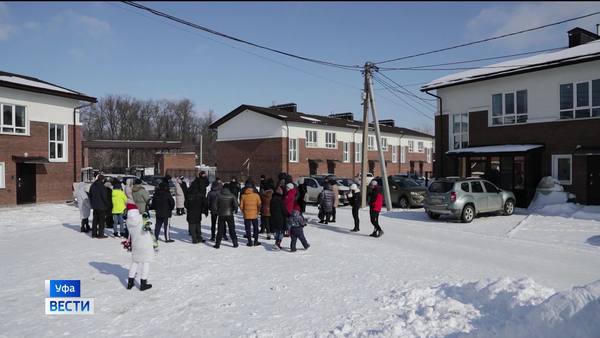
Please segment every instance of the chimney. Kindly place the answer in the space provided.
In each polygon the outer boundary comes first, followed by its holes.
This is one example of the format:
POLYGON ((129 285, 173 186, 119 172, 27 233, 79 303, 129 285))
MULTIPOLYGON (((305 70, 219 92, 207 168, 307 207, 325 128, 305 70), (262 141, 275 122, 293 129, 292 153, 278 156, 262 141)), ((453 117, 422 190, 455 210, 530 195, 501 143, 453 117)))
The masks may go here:
MULTIPOLYGON (((589 42, 594 41, 600 39, 599 35, 578 27, 568 31, 569 41, 569 48, 570 48, 585 44, 589 42)), ((597 31, 599 27, 597 24, 597 31)))
POLYGON ((395 121, 392 119, 387 119, 385 120, 380 120, 378 121, 379 125, 381 125, 391 127, 395 127, 395 121))
POLYGON ((269 108, 271 108, 283 110, 291 112, 297 112, 297 105, 294 103, 285 103, 287 104, 274 105, 269 108))
POLYGON ((348 121, 353 121, 354 119, 353 113, 351 112, 348 112, 344 113, 334 113, 327 115, 332 118, 342 119, 348 121))

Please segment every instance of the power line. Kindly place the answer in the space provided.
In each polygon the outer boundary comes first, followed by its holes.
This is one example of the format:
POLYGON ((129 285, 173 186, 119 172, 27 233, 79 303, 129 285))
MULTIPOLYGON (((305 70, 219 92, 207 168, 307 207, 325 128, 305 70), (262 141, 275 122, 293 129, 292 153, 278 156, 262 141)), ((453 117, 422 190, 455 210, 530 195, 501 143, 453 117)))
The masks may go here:
POLYGON ((373 63, 376 64, 381 64, 422 56, 436 53, 477 44, 494 40, 516 35, 537 30, 561 24, 568 22, 573 21, 600 14, 600 10, 596 12, 590 13, 576 17, 559 21, 544 25, 526 29, 510 33, 500 35, 479 40, 461 44, 452 46, 430 51, 404 56, 386 60, 373 63))
MULTIPOLYGON (((381 83, 385 84, 386 88, 384 89, 388 90, 392 90, 404 96, 422 107, 427 111, 432 110, 436 110, 437 107, 429 102, 424 101, 413 95, 412 93, 408 92, 401 91, 396 88, 391 84, 383 79, 384 78, 379 78, 379 83, 381 83)), ((378 73, 381 75, 383 74, 378 73)), ((395 96, 398 97, 398 95, 395 96)))
POLYGON ((121 1, 130 6, 149 12, 153 14, 184 25, 215 35, 231 40, 258 48, 305 61, 327 66, 350 70, 355 70, 362 69, 362 67, 355 65, 345 65, 322 60, 306 57, 276 49, 255 43, 223 33, 177 17, 145 6, 132 1, 121 1))
MULTIPOLYGON (((325 77, 302 69, 273 59, 268 57, 227 43, 216 39, 211 38, 201 34, 194 34, 195 36, 214 42, 239 51, 249 54, 274 63, 297 71, 335 84, 349 88, 361 91, 363 89, 343 82, 325 77)), ((190 34, 193 34, 194 32, 185 29, 178 25, 173 24, 168 21, 158 20, 162 23, 170 26, 174 28, 190 34)), ((131 11, 131 12, 144 17, 148 19, 153 19, 155 16, 149 16, 142 12, 138 12, 129 9, 125 7, 117 6, 117 7, 131 11)))
POLYGON ((431 107, 435 108, 429 101, 436 101, 435 99, 431 99, 423 98, 411 92, 403 86, 384 74, 380 72, 378 72, 379 74, 385 78, 390 81, 398 87, 404 90, 403 94, 404 93, 413 97, 429 105, 431 105, 431 107))
POLYGON ((569 47, 557 47, 553 48, 519 53, 499 56, 483 58, 466 60, 462 61, 458 61, 446 63, 425 65, 415 66, 407 66, 402 68, 394 67, 381 67, 378 69, 387 71, 400 70, 405 70, 408 68, 415 70, 421 68, 436 67, 441 66, 452 65, 484 61, 513 57, 534 54, 540 53, 561 50, 569 47))
POLYGON ((433 121, 433 117, 423 112, 422 111, 411 104, 402 97, 396 93, 393 89, 391 89, 387 83, 383 81, 375 74, 374 73, 372 78, 380 84, 396 97, 402 101, 405 104, 413 109, 414 109, 414 111, 419 113, 423 116, 433 121))

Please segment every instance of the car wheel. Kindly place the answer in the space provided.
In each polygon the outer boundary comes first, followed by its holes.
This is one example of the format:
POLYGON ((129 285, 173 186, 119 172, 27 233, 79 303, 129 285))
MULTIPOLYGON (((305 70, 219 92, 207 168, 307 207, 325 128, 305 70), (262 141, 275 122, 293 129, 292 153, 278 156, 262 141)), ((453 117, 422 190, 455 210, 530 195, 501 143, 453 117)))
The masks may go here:
POLYGON ((504 207, 504 215, 509 216, 513 214, 514 210, 514 201, 511 199, 510 199, 506 201, 504 207))
POLYGON ((438 219, 439 219, 440 215, 435 213, 429 212, 427 212, 427 214, 430 218, 435 220, 438 219))
POLYGON ((471 223, 475 216, 475 210, 473 206, 471 205, 466 205, 463 209, 461 216, 461 220, 465 223, 471 223))
POLYGON ((399 200, 399 204, 400 208, 404 209, 408 209, 409 207, 409 203, 407 198, 405 197, 401 197, 399 200))

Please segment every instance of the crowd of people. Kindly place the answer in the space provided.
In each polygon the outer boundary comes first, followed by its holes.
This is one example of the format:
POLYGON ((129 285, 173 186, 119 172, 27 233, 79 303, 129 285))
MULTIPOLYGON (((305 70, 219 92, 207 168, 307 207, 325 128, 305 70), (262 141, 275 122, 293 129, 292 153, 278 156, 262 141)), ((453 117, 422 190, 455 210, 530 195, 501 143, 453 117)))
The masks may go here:
MULTIPOLYGON (((174 209, 176 216, 185 216, 188 224, 188 232, 193 244, 206 242, 201 229, 202 216, 208 218, 210 212, 210 239, 215 249, 219 249, 223 240, 231 242, 234 248, 239 247, 234 215, 240 212, 243 219, 247 247, 260 246, 259 234, 266 234, 266 240, 275 240, 275 250, 281 250, 283 238, 290 237, 290 252, 296 252, 298 240, 306 251, 310 246, 304 233, 307 195, 307 186, 301 178, 296 185, 288 173, 280 173, 276 180, 261 175, 258 186, 252 178, 248 178, 242 186, 234 176, 228 183, 218 178, 211 183, 203 170, 188 186, 183 177, 175 178, 168 176, 158 185, 152 196, 143 186, 141 180, 127 180, 124 185, 117 180, 98 175, 87 192, 85 185, 80 184, 76 193, 81 219, 81 232, 91 232, 91 238, 106 239, 105 228, 112 228, 114 237, 126 238, 123 244, 132 254, 132 262, 129 272, 128 289, 133 288, 135 276, 139 273, 141 280, 140 290, 152 288, 147 282, 149 267, 162 230, 165 243, 175 242, 170 236, 170 222, 174 209), (153 230, 150 221, 153 212, 155 220, 153 230), (92 226, 89 225, 89 218, 93 209, 92 226), (169 181, 174 187, 174 194, 170 190, 169 181)), ((317 201, 319 224, 336 223, 336 210, 339 205, 338 182, 332 178, 326 181, 323 191, 319 195, 317 201)), ((370 183, 367 193, 370 212, 370 220, 375 230, 370 236, 379 237, 384 234, 379 224, 379 216, 383 203, 383 195, 375 180, 370 183)), ((354 221, 352 232, 360 231, 359 210, 361 206, 361 193, 356 184, 352 184, 348 195, 354 221)))

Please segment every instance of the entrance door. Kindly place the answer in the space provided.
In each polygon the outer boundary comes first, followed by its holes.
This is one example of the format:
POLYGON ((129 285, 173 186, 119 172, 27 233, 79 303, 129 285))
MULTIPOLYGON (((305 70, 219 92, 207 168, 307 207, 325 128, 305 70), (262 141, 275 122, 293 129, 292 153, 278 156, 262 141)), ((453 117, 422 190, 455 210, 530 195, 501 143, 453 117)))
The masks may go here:
POLYGON ((588 199, 587 197, 588 204, 600 205, 600 156, 589 156, 588 159, 588 199))
POLYGON ((36 203, 36 169, 35 164, 17 163, 16 169, 17 179, 17 204, 32 203, 36 203))
POLYGON ((369 173, 373 174, 374 176, 375 166, 375 161, 371 160, 369 160, 368 163, 368 169, 369 173))
POLYGON ((331 160, 327 160, 327 166, 328 174, 333 175, 335 174, 335 166, 336 168, 335 162, 331 160))
POLYGON ((317 175, 318 167, 318 163, 316 161, 310 160, 309 161, 309 174, 312 175, 317 175))

